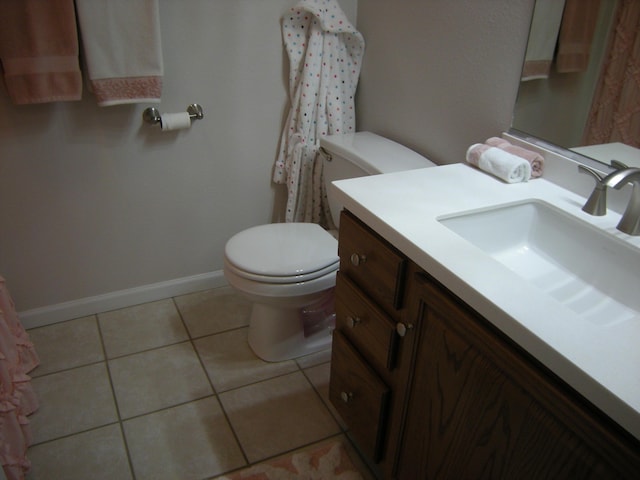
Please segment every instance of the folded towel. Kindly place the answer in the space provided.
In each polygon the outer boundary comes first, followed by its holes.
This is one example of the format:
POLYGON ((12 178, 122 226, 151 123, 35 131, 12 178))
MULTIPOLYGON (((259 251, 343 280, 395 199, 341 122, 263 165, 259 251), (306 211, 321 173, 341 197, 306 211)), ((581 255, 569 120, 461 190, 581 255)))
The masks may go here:
POLYGON ((78 45, 75 14, 73 0, 22 0, 0 2, 0 58, 4 71, 5 84, 13 104, 27 104, 63 101, 80 100, 82 92, 82 82, 78 58, 78 45))
POLYGON ((132 103, 159 102, 161 97, 163 68, 158 4, 157 0, 75 0, 91 90, 96 96, 98 105, 103 106, 132 103))
POLYGON ((482 170, 491 174, 509 183, 527 182, 531 176, 531 165, 525 159, 509 153, 501 149, 484 144, 474 144, 467 150, 466 159, 469 164, 476 166, 482 170))
POLYGON ((545 78, 549 77, 553 60, 565 2, 564 0, 536 0, 528 39, 521 79, 523 81, 545 78))
POLYGON ((585 72, 589 66, 590 54, 600 9, 601 0, 566 0, 562 18, 555 62, 557 73, 585 72))
POLYGON ((507 140, 497 137, 491 137, 484 142, 488 145, 496 147, 514 155, 516 155, 528 161, 531 166, 531 179, 542 177, 544 166, 544 157, 538 153, 512 144, 507 140))

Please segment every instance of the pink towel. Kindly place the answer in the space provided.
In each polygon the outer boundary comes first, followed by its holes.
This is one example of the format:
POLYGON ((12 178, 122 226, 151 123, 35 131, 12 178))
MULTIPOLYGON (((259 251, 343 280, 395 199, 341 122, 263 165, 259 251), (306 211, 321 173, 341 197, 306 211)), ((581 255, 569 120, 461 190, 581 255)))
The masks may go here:
POLYGON ((161 98, 163 67, 160 33, 159 8, 157 0, 75 0, 88 73, 90 87, 97 99, 98 105, 103 106, 132 103, 159 102, 161 98))
POLYGON ((484 142, 489 146, 493 146, 504 150, 511 154, 516 155, 528 161, 531 165, 531 171, 532 169, 531 177, 536 178, 541 177, 543 173, 544 163, 544 158, 540 154, 512 144, 507 140, 497 137, 491 137, 484 142))
POLYGON ((82 82, 78 58, 78 43, 73 0, 5 0, 0 3, 0 58, 4 71, 5 84, 13 104, 28 104, 61 101, 80 100, 82 92, 82 82))

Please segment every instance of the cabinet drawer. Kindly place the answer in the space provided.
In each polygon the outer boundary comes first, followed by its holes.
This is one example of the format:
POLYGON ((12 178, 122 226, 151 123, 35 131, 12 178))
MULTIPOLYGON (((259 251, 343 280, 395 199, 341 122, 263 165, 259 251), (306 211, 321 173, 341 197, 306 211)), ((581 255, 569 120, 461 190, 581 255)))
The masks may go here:
POLYGON ((376 462, 380 459, 384 435, 384 428, 389 392, 388 388, 360 356, 351 344, 337 329, 333 335, 333 340, 329 394, 330 400, 349 428, 353 435, 357 440, 364 453, 376 462))
POLYGON ((406 266, 406 259, 394 248, 349 213, 344 210, 341 215, 339 241, 340 270, 351 278, 376 302, 386 311, 391 314, 402 307, 402 297, 404 285, 404 273, 406 266))
POLYGON ((364 357, 377 368, 392 370, 395 365, 395 360, 398 338, 395 328, 395 322, 377 307, 345 276, 339 272, 337 276, 336 291, 336 328, 341 331, 364 357))

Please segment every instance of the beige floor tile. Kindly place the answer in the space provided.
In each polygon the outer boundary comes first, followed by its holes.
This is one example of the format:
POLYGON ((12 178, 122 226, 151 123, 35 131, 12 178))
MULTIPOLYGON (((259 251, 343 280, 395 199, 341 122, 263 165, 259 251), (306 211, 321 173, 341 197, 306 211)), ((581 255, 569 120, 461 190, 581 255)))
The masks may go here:
POLYGON ((117 415, 112 392, 105 364, 100 363, 35 378, 32 382, 39 400, 39 409, 29 417, 35 444, 37 443, 101 426, 117 421, 117 415))
POLYGON ((313 385, 319 394, 325 404, 339 424, 342 429, 347 429, 346 425, 339 414, 332 405, 329 399, 330 364, 331 363, 327 363, 319 365, 303 370, 305 375, 313 385))
POLYGON ((248 325, 251 311, 251 303, 230 287, 222 287, 177 297, 175 301, 189 330, 191 337, 195 338, 221 332, 248 325))
POLYGON ((302 369, 308 368, 313 366, 325 363, 330 362, 331 358, 331 348, 329 348, 324 350, 297 358, 296 361, 302 369))
POLYGON ((255 462, 282 452, 302 446, 338 433, 340 429, 314 390, 300 371, 223 393, 218 396, 250 462, 255 462))
POLYGON ((247 343, 247 336, 248 328, 240 329, 201 338, 193 342, 215 388, 218 393, 259 381, 298 370, 297 364, 293 361, 275 362, 265 362, 256 356, 247 343))
POLYGON ((40 365, 29 374, 33 377, 100 361, 104 359, 104 354, 95 315, 33 329, 28 331, 31 340, 34 344, 40 360, 40 365))
POLYGON ((105 346, 107 357, 112 358, 153 348, 180 342, 188 339, 188 335, 172 299, 167 299, 104 313, 98 315, 99 322, 105 346))
POLYGON ((216 398, 209 397, 204 399, 130 420, 124 422, 124 429, 137 480, 176 480, 198 480, 223 473, 241 467, 246 463, 216 398))
POLYGON ((128 418, 204 397, 213 393, 206 375, 190 342, 173 345, 108 361, 121 418, 128 418))
POLYGON ((115 424, 31 447, 28 451, 28 457, 32 464, 32 471, 26 476, 26 480, 49 480, 53 479, 76 480, 126 480, 132 478, 121 430, 119 425, 115 424))

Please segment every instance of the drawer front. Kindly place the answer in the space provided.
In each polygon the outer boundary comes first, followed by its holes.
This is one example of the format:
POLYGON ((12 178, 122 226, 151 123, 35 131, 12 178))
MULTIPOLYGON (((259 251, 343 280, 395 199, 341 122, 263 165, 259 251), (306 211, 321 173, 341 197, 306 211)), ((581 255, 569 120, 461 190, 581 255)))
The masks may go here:
POLYGON ((390 245, 379 237, 367 227, 346 211, 341 214, 339 242, 340 270, 351 278, 377 303, 386 311, 392 315, 402 307, 402 300, 404 284, 404 274, 406 266, 406 259, 390 245))
POLYGON ((364 453, 376 462, 380 461, 384 435, 384 427, 389 394, 389 389, 366 363, 349 342, 337 329, 333 336, 333 340, 329 394, 330 400, 358 442, 364 453))
POLYGON ((375 368, 392 370, 395 365, 396 351, 399 338, 395 328, 395 322, 377 307, 345 276, 339 272, 337 276, 336 291, 336 328, 341 331, 356 348, 375 368))

